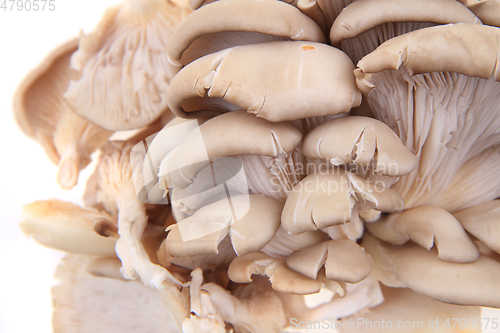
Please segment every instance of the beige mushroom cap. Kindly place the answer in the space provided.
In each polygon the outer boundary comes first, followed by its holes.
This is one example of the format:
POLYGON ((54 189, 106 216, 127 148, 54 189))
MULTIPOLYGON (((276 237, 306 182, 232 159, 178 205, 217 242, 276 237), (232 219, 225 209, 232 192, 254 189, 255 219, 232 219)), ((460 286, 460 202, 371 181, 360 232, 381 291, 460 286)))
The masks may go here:
POLYGON ((481 23, 479 19, 470 11, 465 6, 454 0, 422 0, 418 1, 408 0, 358 0, 347 6, 338 16, 331 27, 330 34, 330 40, 332 45, 336 45, 345 39, 356 37, 360 34, 379 25, 386 23, 401 22, 431 22, 440 24, 457 23, 481 23))
POLYGON ((185 8, 177 7, 172 1, 152 0, 129 0, 108 9, 93 33, 81 36, 79 48, 71 60, 72 66, 82 73, 80 78, 71 82, 64 96, 71 107, 78 114, 107 130, 125 130, 139 128, 155 121, 165 111, 166 103, 167 86, 178 69, 168 62, 165 55, 167 43, 175 28, 181 21, 185 8))
POLYGON ((370 232, 380 239, 393 244, 398 245, 404 244, 410 239, 424 248, 429 249, 436 245, 438 253, 438 259, 445 261, 463 263, 474 262, 479 256, 479 252, 477 248, 458 221, 448 212, 438 207, 424 205, 397 213, 384 216, 378 221, 373 223, 367 223, 365 226, 370 232))
POLYGON ((282 153, 288 153, 299 144, 303 135, 289 123, 272 123, 242 111, 225 114, 212 119, 200 126, 198 130, 192 131, 179 146, 163 159, 160 165, 159 178, 166 178, 167 181, 180 188, 184 188, 191 184, 200 170, 209 165, 210 161, 215 158, 242 155, 255 155, 276 156, 282 153))
POLYGON ((179 117, 191 117, 210 116, 223 112, 242 109, 273 122, 346 113, 361 103, 361 95, 355 85, 352 73, 353 68, 351 60, 341 51, 327 45, 311 42, 290 41, 286 42, 274 42, 236 47, 205 56, 184 67, 172 80, 167 96, 168 106, 179 117))
POLYGON ((46 246, 60 250, 75 253, 108 256, 115 257, 115 239, 103 237, 94 232, 93 226, 94 222, 102 220, 113 221, 115 218, 106 213, 91 209, 85 209, 73 204, 54 199, 42 201, 37 201, 23 207, 20 228, 25 234, 30 235, 39 242, 46 246))
POLYGON ((326 42, 323 33, 313 20, 303 14, 295 7, 281 1, 269 0, 220 0, 202 7, 191 14, 179 25, 169 42, 167 49, 168 58, 172 63, 185 65, 190 62, 207 54, 217 52, 223 49, 239 45, 282 40, 302 40, 322 43, 326 42))
POLYGON ((42 146, 51 160, 60 167, 56 178, 60 186, 66 189, 72 188, 77 182, 79 173, 90 161, 90 154, 104 144, 112 133, 101 128, 74 113, 67 104, 63 97, 64 92, 71 79, 77 79, 79 76, 77 72, 69 68, 71 55, 77 50, 78 40, 74 39, 58 47, 45 59, 43 63, 34 70, 26 77, 17 90, 13 103, 15 117, 22 130, 28 135, 38 141, 42 146))
POLYGON ((171 256, 189 256, 215 253, 219 253, 218 245, 228 234, 231 239, 232 245, 236 254, 240 256, 253 251, 258 251, 272 239, 279 227, 282 204, 273 199, 253 194, 248 195, 238 195, 215 202, 201 208, 191 216, 179 222, 171 229, 166 242, 166 249, 171 256))
POLYGON ((370 256, 354 241, 347 239, 333 240, 320 243, 300 250, 295 252, 286 259, 286 263, 288 267, 310 278, 316 279, 319 271, 323 265, 325 266, 327 279, 352 283, 357 283, 366 278, 371 273, 373 266, 373 262, 370 256))
POLYGON ((374 162, 376 173, 392 176, 401 176, 409 173, 417 166, 418 160, 402 143, 394 131, 379 120, 365 117, 344 117, 331 120, 315 128, 303 139, 302 148, 305 156, 318 159, 326 159, 335 165, 355 163, 367 167, 374 162))
POLYGON ((380 281, 388 286, 397 287, 408 287, 419 293, 439 300, 448 303, 494 307, 500 307, 500 299, 498 295, 500 291, 500 283, 498 277, 500 273, 500 263, 481 254, 475 262, 465 264, 448 262, 439 260, 434 249, 430 251, 415 245, 395 246, 384 243, 368 233, 364 235, 362 245, 372 257, 375 264, 374 269, 377 273, 380 281))
POLYGON ((454 72, 473 77, 488 79, 492 76, 495 80, 500 81, 499 50, 497 41, 500 35, 500 29, 495 27, 471 24, 451 24, 449 25, 427 28, 396 37, 384 43, 374 51, 359 61, 355 72, 358 87, 364 92, 369 91, 373 86, 369 79, 370 74, 392 69, 396 70, 403 66, 409 71, 411 75, 433 72, 454 72))

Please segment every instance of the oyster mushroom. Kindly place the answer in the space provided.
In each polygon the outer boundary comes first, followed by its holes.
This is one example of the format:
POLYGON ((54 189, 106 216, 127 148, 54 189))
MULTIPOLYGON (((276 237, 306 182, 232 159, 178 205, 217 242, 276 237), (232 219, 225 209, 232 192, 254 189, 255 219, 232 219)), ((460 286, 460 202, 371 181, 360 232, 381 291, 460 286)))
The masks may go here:
POLYGON ((93 33, 81 36, 78 51, 72 56, 71 65, 82 74, 80 78, 71 81, 64 97, 75 112, 107 130, 125 130, 139 128, 155 121, 165 111, 167 86, 178 69, 170 64, 164 55, 168 41, 175 28, 186 14, 186 8, 175 5, 172 1, 150 0, 128 0, 118 5, 109 8, 93 33))
POLYGON ((431 0, 415 1, 407 0, 403 1, 387 0, 358 0, 348 5, 336 18, 330 29, 330 43, 335 46, 341 46, 343 51, 350 56, 354 63, 358 62, 365 55, 373 51, 382 43, 394 37, 416 30, 440 24, 459 23, 482 23, 468 8, 454 0, 431 0))
POLYGON ((60 46, 49 55, 44 62, 27 76, 17 90, 14 100, 14 114, 19 125, 25 133, 39 142, 45 150, 50 159, 59 167, 57 178, 59 185, 66 189, 72 188, 77 182, 79 173, 90 161, 90 154, 104 144, 112 133, 98 126, 75 114, 69 107, 63 98, 63 94, 70 80, 78 78, 78 73, 69 68, 70 58, 77 48, 79 42, 75 39, 60 46))
MULTIPOLYGON (((500 74, 497 67, 498 55, 497 39, 500 30, 494 27, 470 24, 457 24, 427 28, 391 39, 363 58, 355 71, 358 86, 364 93, 377 117, 394 130, 409 150, 415 152, 420 164, 408 175, 401 178, 392 188, 400 193, 405 200, 405 207, 409 208, 436 201, 451 183, 460 167, 486 150, 498 144, 499 137, 498 94, 500 74), (454 58, 449 58, 450 51, 454 53, 454 58)), ((484 195, 492 190, 488 186, 483 190, 479 189, 473 193, 475 198, 474 205, 492 199, 484 195)), ((459 197, 466 202, 473 198, 459 192, 459 197)), ((490 176, 495 170, 490 168, 490 176)))
POLYGON ((384 284, 391 287, 407 287, 419 293, 447 303, 496 307, 500 307, 500 302, 496 294, 500 287, 497 277, 500 272, 500 262, 482 255, 474 262, 465 264, 449 262, 438 260, 435 249, 428 251, 419 246, 412 244, 397 246, 385 244, 371 235, 364 234, 362 245, 375 261, 374 270, 377 277, 384 284))
POLYGON ((280 1, 268 0, 221 0, 204 6, 187 17, 178 27, 169 42, 167 50, 168 58, 171 63, 185 65, 202 56, 235 46, 282 40, 303 40, 315 42, 325 42, 325 38, 322 32, 314 22, 294 7, 280 1))
POLYGON ((172 80, 167 98, 169 108, 176 116, 187 118, 213 116, 224 112, 242 109, 273 122, 348 113, 352 107, 358 106, 361 102, 361 96, 353 82, 351 61, 346 55, 337 49, 318 43, 294 41, 276 42, 239 46, 205 56, 184 67, 172 80), (319 84, 324 89, 317 89, 319 84))
POLYGON ((106 256, 116 256, 115 251, 115 247, 116 239, 103 237, 94 232, 93 224, 97 223, 112 222, 115 218, 104 212, 95 210, 89 208, 85 209, 73 204, 54 199, 51 200, 37 201, 23 207, 20 226, 21 230, 26 234, 31 236, 45 246, 72 253, 106 256))

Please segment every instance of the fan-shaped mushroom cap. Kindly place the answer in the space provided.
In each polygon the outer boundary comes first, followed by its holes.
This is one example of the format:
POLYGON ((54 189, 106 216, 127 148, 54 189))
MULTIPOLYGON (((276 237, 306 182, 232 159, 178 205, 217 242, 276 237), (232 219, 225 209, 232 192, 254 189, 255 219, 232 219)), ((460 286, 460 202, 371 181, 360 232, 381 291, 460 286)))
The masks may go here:
POLYGON ((424 205, 398 213, 382 216, 379 221, 372 223, 367 223, 365 226, 371 233, 380 239, 395 245, 400 245, 405 243, 410 239, 424 248, 431 249, 435 243, 438 253, 438 259, 451 262, 466 263, 475 261, 479 256, 479 252, 477 248, 458 221, 448 212, 438 207, 424 205))
POLYGON ((484 24, 499 27, 500 25, 500 2, 497 0, 481 0, 467 5, 468 9, 472 11, 475 15, 479 17, 484 24))
POLYGON ((49 55, 40 66, 35 69, 21 84, 18 89, 14 101, 14 114, 19 125, 25 133, 39 142, 45 150, 47 154, 54 163, 60 165, 57 177, 58 182, 62 187, 67 189, 71 188, 77 183, 79 171, 85 167, 90 161, 90 154, 106 142, 112 133, 101 128, 89 122, 85 119, 75 114, 69 107, 62 96, 70 80, 80 77, 77 72, 69 68, 71 54, 77 50, 78 40, 74 39, 60 46, 49 55))
POLYGON ((139 196, 143 202, 154 204, 160 203, 163 199, 165 191, 159 188, 158 180, 158 176, 161 160, 185 139, 187 135, 205 121, 205 119, 192 120, 176 117, 166 125, 157 133, 153 136, 149 137, 144 141, 138 144, 138 149, 142 149, 146 150, 146 157, 143 162, 143 179, 145 188, 140 190, 139 196))
POLYGON ((123 130, 139 128, 152 122, 159 117, 166 107, 166 95, 168 83, 178 69, 168 63, 165 55, 166 45, 173 31, 182 19, 184 8, 177 7, 172 1, 150 0, 128 0, 107 10, 101 21, 92 34, 81 37, 78 51, 72 57, 72 66, 82 73, 81 78, 71 82, 64 96, 74 111, 107 130, 123 130))
POLYGON ((319 230, 313 231, 308 231, 295 235, 287 233, 284 228, 280 226, 272 240, 262 248, 261 252, 265 253, 271 257, 279 259, 285 259, 294 252, 299 250, 319 243, 330 239, 327 234, 319 230))
POLYGON ((30 235, 45 246, 68 252, 106 256, 116 256, 115 251, 116 239, 103 237, 94 232, 93 225, 94 221, 105 220, 111 221, 115 219, 107 213, 91 209, 84 209, 76 205, 54 199, 51 200, 37 201, 23 207, 22 214, 22 221, 19 226, 25 234, 30 235))
POLYGON ((351 213, 355 204, 359 202, 369 208, 375 208, 387 212, 400 211, 404 208, 402 198, 397 192, 369 182, 358 176, 351 174, 340 168, 336 168, 317 174, 311 174, 297 184, 287 198, 281 217, 282 226, 288 232, 294 234, 325 228, 351 221, 351 213))
MULTIPOLYGON (((407 325, 404 331, 409 333, 428 332, 435 331, 435 329, 429 328, 428 323, 439 323, 439 332, 444 333, 450 333, 455 331, 451 324, 449 328, 441 325, 451 318, 481 318, 481 307, 463 306, 443 303, 415 292, 407 288, 390 288, 382 285, 381 288, 384 300, 381 304, 371 308, 369 311, 360 311, 349 317, 341 318, 342 329, 340 329, 340 333, 346 333, 353 330, 347 329, 349 321, 359 323, 356 328, 356 332, 363 333, 373 333, 380 332, 382 328, 375 329, 373 323, 383 320, 387 323, 407 322, 416 323, 410 327, 407 325)), ((470 326, 460 330, 460 332, 467 333, 478 333, 483 331, 477 327, 471 329, 470 326)), ((392 326, 393 330, 397 326, 392 326)))
POLYGON ((212 119, 190 133, 179 146, 162 160, 159 173, 159 179, 164 178, 167 182, 180 188, 184 188, 191 184, 200 170, 209 165, 210 160, 220 157, 227 157, 248 154, 275 156, 281 153, 288 153, 299 144, 302 134, 289 123, 272 123, 241 111, 224 114, 212 119))
POLYGON ((416 245, 395 246, 384 243, 369 234, 365 234, 361 245, 365 248, 366 252, 370 254, 375 263, 374 270, 378 279, 387 286, 398 287, 406 286, 421 294, 449 303, 468 305, 475 305, 493 307, 500 307, 500 300, 498 296, 500 289, 500 283, 498 277, 500 273, 500 263, 481 254, 475 262, 465 264, 448 262, 439 260, 434 249, 428 250, 416 245))
POLYGON ((485 243, 488 247, 497 252, 500 253, 500 200, 494 200, 489 202, 474 206, 454 213, 453 215, 462 225, 470 233, 485 243))
POLYGON ((269 0, 220 0, 202 7, 191 14, 179 25, 169 42, 167 49, 168 58, 172 63, 185 65, 192 61, 205 55, 238 45, 253 44, 263 42, 286 40, 303 40, 324 43, 325 39, 323 33, 313 20, 303 14, 296 8, 281 1, 269 0))
POLYGON ((373 266, 373 262, 369 255, 365 253, 361 247, 352 240, 344 239, 340 240, 332 240, 324 242, 305 248, 293 253, 285 260, 288 267, 310 278, 316 279, 319 271, 324 264, 327 278, 336 281, 343 281, 351 283, 357 283, 366 278, 372 270, 373 266))
POLYGON ((333 45, 338 45, 342 40, 355 37, 364 32, 377 26, 385 23, 400 22, 431 22, 440 24, 457 23, 481 23, 475 15, 464 6, 457 1, 453 0, 423 0, 419 1, 405 0, 357 0, 346 7, 337 17, 330 30, 330 40, 333 45))
POLYGON ((242 109, 273 122, 346 113, 361 103, 361 96, 353 81, 351 60, 339 50, 324 44, 308 42, 290 41, 265 43, 236 47, 205 56, 184 67, 172 80, 167 97, 169 109, 179 117, 191 117, 210 116, 222 112, 242 109))
POLYGON ((183 318, 189 314, 189 299, 188 288, 180 289, 171 284, 163 290, 159 290, 145 286, 140 281, 125 281, 107 276, 103 277, 89 274, 88 270, 92 262, 92 257, 71 255, 65 258, 55 274, 59 282, 52 290, 54 309, 53 322, 54 332, 119 332, 128 333, 137 332, 137 328, 149 332, 157 332, 180 333, 183 318))
MULTIPOLYGON (((447 190, 458 170, 468 161, 484 170, 482 163, 475 162, 474 157, 485 159, 484 151, 500 143, 498 108, 500 83, 496 82, 500 77, 497 64, 499 57, 497 41, 500 29, 488 26, 469 24, 455 24, 424 29, 391 39, 361 60, 355 72, 358 86, 363 90, 377 118, 381 119, 395 131, 407 148, 411 149, 419 159, 418 167, 392 187, 404 197, 406 209, 430 203, 449 209, 465 208, 468 200, 476 204, 491 200, 495 192, 490 186, 474 188, 474 198, 460 201, 458 206, 453 203, 454 199, 444 201, 439 196, 447 190)), ((463 184, 458 177, 452 187, 463 192, 461 185, 474 186, 468 177, 463 184)), ((496 168, 488 166, 488 175, 497 174, 496 168)), ((494 154, 487 157, 491 166, 494 154)))
POLYGON ((344 117, 331 120, 315 128, 303 139, 302 149, 306 157, 319 159, 327 159, 334 165, 354 163, 368 168, 372 162, 375 167, 374 172, 391 176, 400 176, 410 173, 416 166, 419 160, 402 144, 395 132, 382 122, 375 119, 364 117, 344 117))
POLYGON ((252 194, 234 196, 221 200, 201 208, 191 216, 181 221, 171 229, 166 242, 167 251, 174 256, 190 256, 202 254, 218 253, 218 245, 228 234, 236 254, 240 256, 253 251, 258 251, 272 239, 280 225, 281 203, 273 199, 252 194))
POLYGON ((229 277, 233 282, 240 283, 248 283, 252 282, 251 276, 255 274, 268 276, 271 282, 273 289, 280 292, 296 294, 307 294, 319 292, 322 284, 320 279, 314 280, 294 271, 287 267, 284 260, 274 259, 261 252, 251 252, 244 256, 235 258, 229 267, 228 272, 229 277))
POLYGON ((357 84, 361 91, 367 92, 374 86, 369 81, 369 74, 392 69, 397 70, 403 65, 411 75, 434 72, 454 72, 473 77, 488 79, 491 77, 500 82, 499 50, 497 42, 500 35, 500 29, 488 26, 469 24, 456 24, 451 25, 433 27, 416 31, 391 39, 383 44, 373 52, 367 55, 357 64, 358 68, 354 72, 357 79, 357 84), (453 57, 450 57, 450 52, 453 52, 453 57))

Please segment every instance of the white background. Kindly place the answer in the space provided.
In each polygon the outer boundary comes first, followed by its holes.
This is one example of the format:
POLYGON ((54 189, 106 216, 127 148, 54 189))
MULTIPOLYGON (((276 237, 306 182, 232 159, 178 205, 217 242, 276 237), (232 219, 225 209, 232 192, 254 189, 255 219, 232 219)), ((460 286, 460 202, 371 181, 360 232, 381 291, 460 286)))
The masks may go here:
POLYGON ((54 284, 53 273, 57 263, 62 254, 56 251, 45 248, 23 235, 18 228, 19 216, 22 205, 41 199, 57 198, 78 203, 85 187, 82 179, 87 177, 91 170, 85 170, 77 187, 69 192, 59 188, 56 182, 57 167, 48 159, 40 145, 23 134, 12 117, 12 97, 18 84, 28 72, 36 66, 57 46, 72 38, 77 37, 80 31, 91 32, 108 6, 121 1, 115 0, 54 0, 55 11, 17 11, 15 6, 13 11, 0 9, 0 141, 2 152, 0 159, 0 317, 0 333, 30 332, 43 333, 52 332, 51 323, 52 304, 50 297, 50 288, 54 284))

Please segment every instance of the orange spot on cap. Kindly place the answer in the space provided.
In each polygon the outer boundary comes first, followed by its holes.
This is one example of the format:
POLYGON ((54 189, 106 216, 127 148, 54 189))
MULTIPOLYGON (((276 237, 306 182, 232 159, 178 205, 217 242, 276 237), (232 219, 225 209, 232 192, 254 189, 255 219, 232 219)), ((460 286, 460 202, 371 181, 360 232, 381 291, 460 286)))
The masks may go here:
POLYGON ((315 50, 315 47, 311 45, 305 45, 301 47, 302 49, 307 51, 314 50, 315 50))

